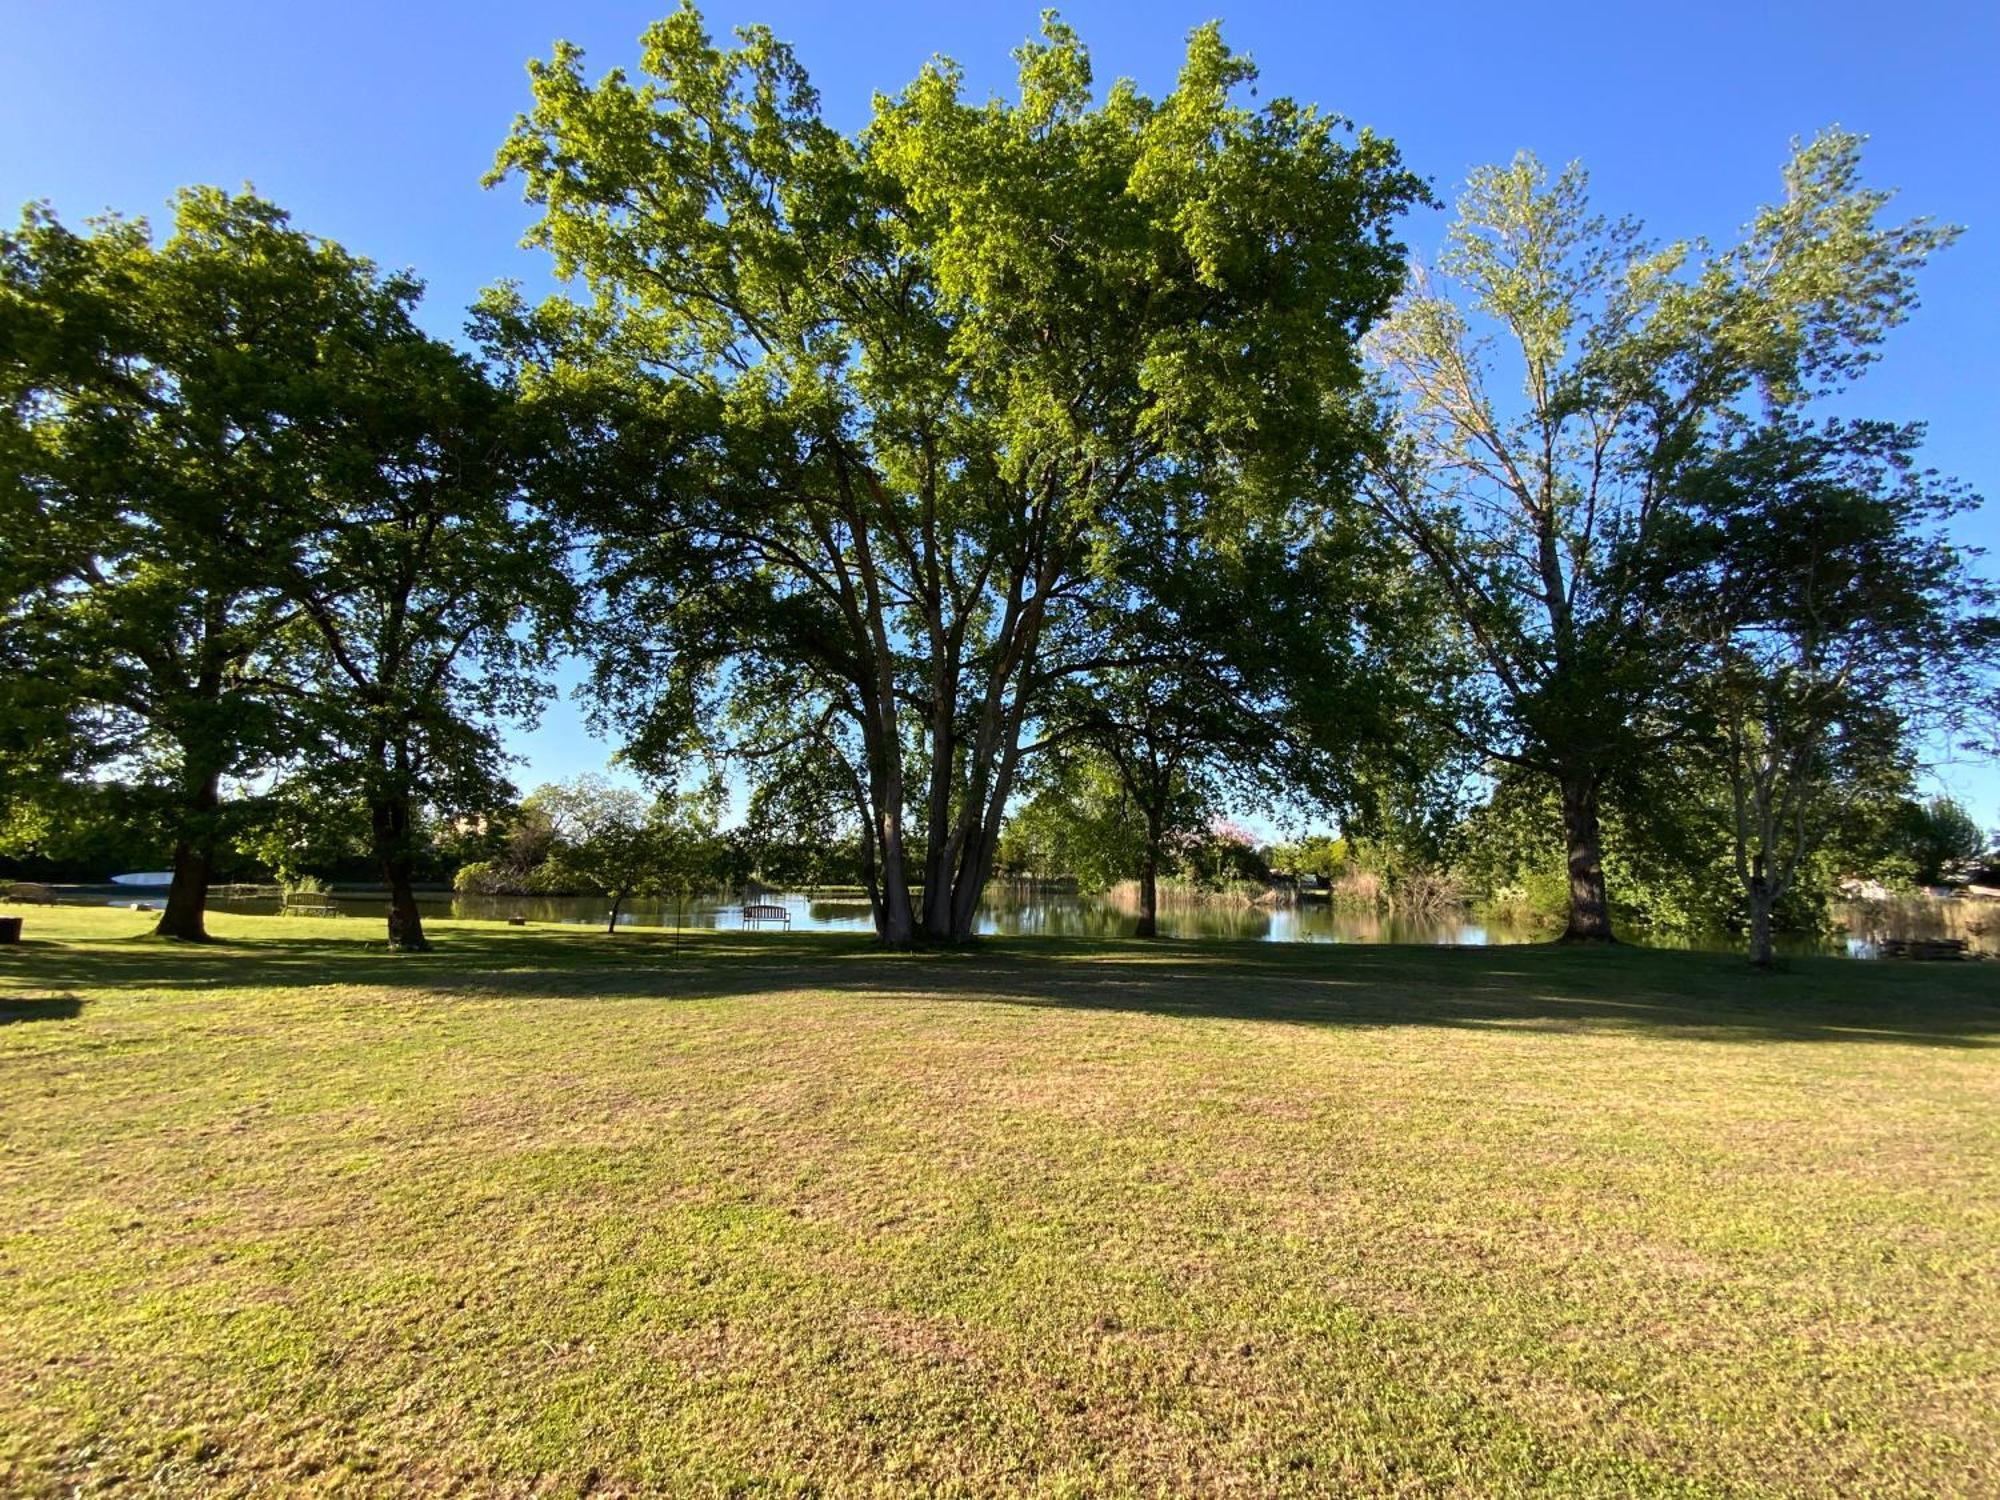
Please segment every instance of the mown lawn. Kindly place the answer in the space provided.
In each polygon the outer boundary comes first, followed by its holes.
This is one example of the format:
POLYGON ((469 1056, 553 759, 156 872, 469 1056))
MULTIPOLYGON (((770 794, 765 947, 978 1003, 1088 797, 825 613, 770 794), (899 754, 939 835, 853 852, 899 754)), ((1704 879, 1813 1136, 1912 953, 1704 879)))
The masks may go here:
POLYGON ((624 1494, 2000 1494, 2000 965, 1801 964, 1763 977, 1722 956, 1621 952, 1005 942, 947 956, 885 956, 852 939, 704 933, 675 958, 666 935, 439 923, 436 954, 389 956, 373 922, 218 918, 225 944, 193 952, 152 943, 130 911, 29 911, 27 943, 0 953, 0 1492, 624 1494))

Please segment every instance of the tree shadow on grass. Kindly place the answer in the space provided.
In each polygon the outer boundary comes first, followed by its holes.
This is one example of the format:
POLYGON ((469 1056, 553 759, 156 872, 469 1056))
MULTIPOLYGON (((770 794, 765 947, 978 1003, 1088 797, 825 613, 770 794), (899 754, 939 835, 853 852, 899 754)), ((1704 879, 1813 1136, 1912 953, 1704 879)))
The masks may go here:
POLYGON ((792 1005, 814 996, 929 998, 944 1004, 982 1004, 1325 1026, 1633 1030, 1716 1040, 1869 1041, 1979 1048, 2000 1044, 2000 965, 1800 959, 1785 973, 1757 973, 1737 956, 1624 947, 1607 949, 1540 945, 1476 948, 1025 938, 991 939, 957 950, 892 954, 860 935, 705 932, 683 935, 678 955, 670 932, 439 927, 436 949, 423 954, 392 954, 377 941, 285 936, 195 948, 132 937, 39 944, 0 963, 0 985, 10 980, 87 992, 283 988, 335 985, 398 994, 540 1003, 738 998, 792 1005))
POLYGON ((72 995, 57 995, 36 997, 0 997, 0 1026, 34 1021, 75 1019, 81 1015, 84 1005, 81 999, 72 995))

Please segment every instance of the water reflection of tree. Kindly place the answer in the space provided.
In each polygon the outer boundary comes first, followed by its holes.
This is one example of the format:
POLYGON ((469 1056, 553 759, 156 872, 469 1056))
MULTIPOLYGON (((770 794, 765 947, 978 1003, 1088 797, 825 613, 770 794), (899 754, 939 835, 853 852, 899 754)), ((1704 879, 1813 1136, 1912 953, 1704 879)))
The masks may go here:
MULTIPOLYGON (((1319 904, 1271 910, 1233 904, 1188 902, 1162 913, 1168 935, 1176 938, 1363 943, 1510 943, 1539 940, 1544 934, 1534 927, 1487 916, 1475 923, 1459 917, 1435 921, 1401 918, 1366 909, 1333 909, 1319 904)), ((1911 898, 1843 905, 1835 911, 1853 939, 1871 945, 1888 938, 1964 937, 1974 952, 2000 956, 2000 902, 1911 898)), ((1080 897, 1071 891, 1033 891, 1004 887, 991 892, 980 913, 981 928, 1000 934, 1104 939, 1129 936, 1136 916, 1129 903, 1080 897)), ((441 896, 456 919, 501 920, 517 914, 537 923, 602 924, 607 903, 591 898, 441 896)), ((864 900, 832 898, 799 902, 800 924, 829 930, 868 930, 871 914, 864 900)), ((693 925, 725 925, 732 907, 718 898, 702 898, 689 914, 693 925)), ((1685 946, 1726 951, 1734 947, 1733 935, 1686 940, 1685 946)), ((343 892, 342 907, 359 915, 376 915, 365 897, 343 892)), ((269 898, 228 905, 228 909, 270 913, 276 903, 269 898)), ((657 920, 643 902, 630 911, 635 924, 657 920)), ((1844 951, 1845 942, 1824 951, 1844 951)))
POLYGON ((1964 939, 1971 953, 2000 957, 2000 903, 1966 898, 1941 899, 1925 896, 1902 896, 1879 901, 1855 901, 1835 906, 1834 915, 1850 936, 1872 946, 1888 939, 1964 939))

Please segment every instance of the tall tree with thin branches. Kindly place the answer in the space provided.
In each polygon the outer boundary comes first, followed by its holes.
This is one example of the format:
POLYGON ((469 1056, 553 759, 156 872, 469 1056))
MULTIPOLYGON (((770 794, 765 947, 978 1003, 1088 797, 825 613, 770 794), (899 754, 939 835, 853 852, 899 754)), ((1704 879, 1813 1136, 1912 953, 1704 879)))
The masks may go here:
POLYGON ((1412 548, 1445 600, 1472 656, 1459 714, 1462 739, 1481 755, 1541 779, 1559 794, 1571 889, 1566 938, 1607 941, 1613 933, 1603 867, 1598 797, 1619 768, 1662 744, 1658 707, 1692 645, 1661 613, 1661 543, 1679 528, 1679 479, 1758 411, 1788 412, 1858 376, 1915 301, 1915 272, 1955 231, 1923 221, 1882 223, 1889 196, 1860 182, 1860 138, 1834 130, 1796 148, 1784 171, 1784 198, 1758 212, 1733 246, 1648 243, 1635 223, 1593 214, 1580 165, 1552 175, 1530 155, 1472 175, 1437 275, 1415 276, 1393 315, 1370 336, 1400 430, 1373 465, 1366 493, 1383 522, 1412 548))

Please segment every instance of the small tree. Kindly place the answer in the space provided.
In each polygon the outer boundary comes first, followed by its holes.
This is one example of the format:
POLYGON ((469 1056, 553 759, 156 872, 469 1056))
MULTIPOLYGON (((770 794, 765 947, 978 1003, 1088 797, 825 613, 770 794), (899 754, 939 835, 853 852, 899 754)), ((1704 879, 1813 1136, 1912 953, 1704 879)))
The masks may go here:
POLYGON ((711 780, 695 792, 667 795, 656 802, 652 811, 658 861, 659 887, 675 901, 675 954, 680 952, 686 905, 695 894, 717 884, 728 850, 716 827, 723 796, 720 780, 711 780))
POLYGON ((1198 833, 1219 805, 1229 779, 1253 780, 1265 766, 1255 718, 1226 696, 1204 691, 1199 681, 1178 681, 1152 671, 1105 673, 1079 689, 1071 714, 1073 732, 1115 777, 1136 838, 1137 862, 1140 908, 1135 935, 1146 939, 1157 935, 1158 882, 1172 842, 1198 833))
POLYGON ((1434 641, 1432 600, 1413 581, 1404 555, 1339 511, 1243 504, 1222 479, 1184 468, 1137 493, 1118 540, 1117 585, 1102 589, 1094 664, 1050 694, 1043 739, 1059 753, 1080 749, 1114 773, 1135 823, 1140 907, 1137 936, 1157 936, 1158 882, 1170 843, 1196 848, 1226 806, 1288 804, 1352 817, 1387 780, 1410 788, 1426 784, 1436 764, 1419 721, 1421 689, 1434 641))
POLYGON ((1781 419, 1747 433, 1688 479, 1684 490, 1700 518, 1690 541, 1700 559, 1675 579, 1682 619, 1702 648, 1682 689, 1689 720, 1725 770, 1730 788, 1735 864, 1749 903, 1751 961, 1763 967, 1773 962, 1771 914, 1800 868, 1847 813, 1900 795, 1909 782, 1916 728, 1945 732, 1977 706, 1993 631, 1974 611, 1991 600, 1936 528, 1971 503, 1957 488, 1913 467, 1921 429, 1873 423, 1802 424, 1781 419))
POLYGON ((553 838, 549 857, 589 882, 611 899, 606 932, 615 932, 618 917, 627 900, 651 890, 658 879, 662 856, 651 817, 652 801, 637 789, 615 785, 600 775, 587 774, 564 783, 540 787, 526 803, 547 821, 553 838))
POLYGON ((1345 837, 1337 834, 1309 833, 1271 846, 1264 854, 1274 873, 1289 877, 1316 877, 1329 885, 1347 871, 1352 859, 1352 852, 1345 837))
POLYGON ((1140 822, 1114 768, 1102 757, 1077 744, 1039 764, 1032 792, 1011 814, 1002 848, 1010 865, 1032 875, 1071 875, 1084 890, 1101 890, 1132 876, 1143 856, 1140 822))
POLYGON ((858 819, 848 777, 838 761, 811 753, 809 743, 755 767, 760 777, 752 788, 739 842, 757 878, 769 884, 803 887, 809 892, 830 881, 853 881, 857 875, 856 852, 863 823, 858 819))
POLYGON ((551 826, 555 843, 551 857, 597 886, 610 900, 606 932, 615 933, 618 917, 628 901, 643 896, 672 896, 676 909, 676 952, 679 946, 678 931, 688 898, 714 881, 720 843, 714 820, 721 795, 719 785, 712 782, 697 792, 652 798, 635 788, 616 786, 600 775, 585 775, 566 783, 540 788, 530 801, 551 826))
POLYGON ((314 877, 326 878, 343 867, 365 867, 368 853, 366 809, 351 798, 328 794, 310 779, 282 781, 252 805, 250 821, 238 847, 266 866, 281 886, 295 889, 314 877))
POLYGON ((1955 868, 1976 860, 1988 849, 1985 834, 1971 814, 1954 799, 1940 796, 1921 804, 1912 802, 1899 810, 1894 829, 1898 841, 1908 853, 1918 884, 1935 885, 1955 868))

